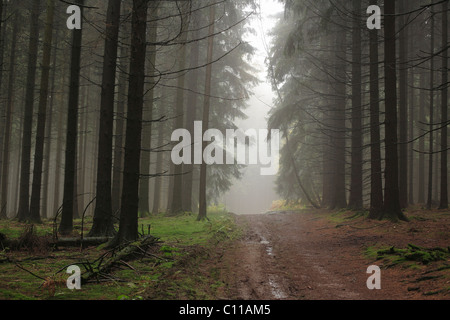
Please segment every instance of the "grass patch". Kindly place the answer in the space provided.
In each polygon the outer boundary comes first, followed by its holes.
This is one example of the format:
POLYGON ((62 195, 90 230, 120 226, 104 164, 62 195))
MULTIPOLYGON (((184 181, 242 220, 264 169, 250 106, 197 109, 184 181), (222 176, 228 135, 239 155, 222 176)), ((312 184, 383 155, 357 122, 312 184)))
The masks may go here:
POLYGON ((364 218, 368 217, 368 212, 366 211, 354 211, 346 209, 342 209, 332 214, 327 215, 327 218, 331 223, 336 224, 336 227, 339 227, 343 225, 348 222, 350 222, 362 217, 364 218))
POLYGON ((420 268, 418 264, 425 265, 437 261, 447 261, 450 257, 450 248, 426 248, 417 246, 413 244, 408 244, 407 248, 402 249, 393 247, 368 247, 365 251, 365 256, 370 259, 387 261, 390 266, 400 264, 406 262, 414 262, 408 266, 414 268, 420 268))
MULTIPOLYGON (((241 232, 235 225, 233 216, 225 213, 224 208, 217 206, 208 211, 208 220, 198 222, 196 215, 190 214, 174 217, 168 217, 164 215, 152 216, 139 219, 139 228, 147 231, 150 224, 150 233, 162 241, 155 253, 155 258, 146 258, 129 261, 118 269, 111 272, 118 281, 83 284, 81 290, 68 290, 65 281, 69 277, 64 268, 87 260, 93 262, 106 251, 100 247, 93 247, 80 250, 80 248, 66 248, 56 251, 50 249, 46 252, 10 251, 0 247, 0 299, 7 300, 125 300, 138 300, 146 298, 159 299, 211 299, 215 291, 220 289, 222 284, 217 278, 217 272, 203 273, 195 270, 217 245, 223 244, 240 236, 241 232), (23 269, 5 259, 6 258, 18 263, 23 269), (55 275, 58 270, 62 270, 59 274, 55 275)), ((19 238, 27 226, 27 224, 7 220, 0 222, 0 231, 10 239, 19 238)), ((53 221, 46 221, 42 224, 35 225, 36 235, 47 236, 52 234, 53 221)), ((92 218, 84 220, 84 234, 86 235, 92 224, 92 218)), ((76 235, 81 232, 81 220, 74 222, 76 235)), ((80 265, 84 275, 85 269, 80 265)))
POLYGON ((274 201, 273 201, 271 206, 270 211, 301 211, 307 209, 307 206, 306 206, 299 201, 278 200, 274 201))

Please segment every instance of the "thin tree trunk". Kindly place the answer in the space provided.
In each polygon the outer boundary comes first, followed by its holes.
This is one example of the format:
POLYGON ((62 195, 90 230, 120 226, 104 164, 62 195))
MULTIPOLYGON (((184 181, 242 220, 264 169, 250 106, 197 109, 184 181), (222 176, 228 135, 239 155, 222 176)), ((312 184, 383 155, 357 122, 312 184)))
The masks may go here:
MULTIPOLYGON (((178 165, 174 165, 174 175, 172 200, 169 212, 175 215, 183 211, 183 179, 184 181, 183 172, 183 164, 178 165)), ((176 117, 174 130, 183 128, 184 124, 185 107, 184 106, 184 98, 185 72, 177 78, 177 86, 178 88, 176 96, 176 117)), ((185 6, 182 10, 184 24, 181 29, 182 33, 180 39, 181 43, 186 42, 188 34, 189 22, 189 18, 186 13, 188 8, 185 6)), ((178 67, 181 71, 185 69, 186 62, 187 46, 186 44, 182 44, 179 52, 178 59, 179 62, 178 67)))
MULTIPOLYGON (((73 29, 71 64, 70 77, 69 94, 66 136, 65 166, 64 175, 64 187, 61 222, 59 228, 60 234, 67 234, 71 233, 73 229, 74 205, 75 182, 77 151, 76 153, 78 129, 77 131, 78 121, 78 109, 79 93, 80 73, 82 34, 82 29, 73 29)), ((85 0, 78 0, 77 4, 83 6, 85 0)))
POLYGON ((44 213, 43 217, 50 218, 49 209, 48 205, 49 201, 48 197, 50 185, 49 184, 50 174, 51 152, 52 141, 51 134, 52 136, 53 116, 53 112, 55 92, 57 61, 56 59, 58 50, 58 38, 59 32, 57 29, 55 36, 55 42, 53 56, 52 79, 49 105, 48 116, 48 125, 46 128, 46 135, 45 154, 44 177, 43 186, 42 209, 44 213))
MULTIPOLYGON (((112 210, 114 214, 120 210, 120 199, 122 182, 123 162, 123 151, 125 119, 127 84, 127 75, 129 67, 129 53, 128 46, 124 45, 120 49, 120 62, 118 86, 118 100, 116 108, 114 151, 114 159, 112 187, 112 210)), ((123 24, 123 34, 128 36, 129 29, 128 24, 123 24)))
MULTIPOLYGON (((370 178, 371 182, 370 205, 370 218, 377 218, 382 210, 383 206, 382 179, 381 153, 380 142, 380 104, 379 83, 380 79, 379 74, 378 31, 374 29, 370 31, 370 129, 371 161, 371 173, 370 178)), ((370 4, 377 5, 378 1, 374 0, 370 4)))
MULTIPOLYGON (((153 197, 153 206, 152 213, 157 214, 160 212, 161 194, 162 177, 156 177, 155 180, 154 190, 153 197)), ((156 165, 156 174, 161 174, 163 170, 163 152, 159 151, 157 154, 156 165)), ((159 125, 157 145, 156 146, 157 148, 161 148, 164 142, 164 124, 160 123, 159 125)))
MULTIPOLYGON (((407 96, 407 45, 408 33, 406 27, 406 17, 403 15, 398 18, 399 24, 399 29, 401 30, 399 40, 399 190, 400 204, 401 208, 406 208, 408 205, 408 152, 408 144, 406 143, 408 138, 408 112, 407 103, 408 105, 407 96)), ((405 0, 401 0, 399 3, 399 11, 403 13, 406 7, 405 0)))
POLYGON ((104 54, 101 97, 99 139, 96 194, 96 205, 93 220, 93 225, 88 236, 92 237, 109 236, 115 233, 113 222, 111 191, 112 147, 113 143, 114 109, 115 87, 115 82, 120 16, 121 0, 109 0, 106 21, 106 36, 104 54))
MULTIPOLYGON (((408 150, 409 154, 408 177, 408 202, 410 205, 414 204, 414 166, 415 162, 414 149, 414 143, 410 143, 408 150)), ((410 98, 409 99, 409 140, 414 139, 414 135, 415 115, 414 111, 415 103, 415 89, 411 87, 409 94, 410 98)), ((415 86, 415 72, 414 68, 411 68, 409 78, 410 85, 413 87, 415 86)), ((409 44, 410 52, 413 52, 414 48, 414 42, 410 40, 409 44)))
MULTIPOLYGON (((54 189, 55 188, 54 194, 53 205, 53 213, 52 217, 56 214, 61 204, 60 204, 61 174, 62 163, 63 147, 63 140, 64 124, 63 126, 64 112, 59 108, 58 115, 58 127, 57 144, 55 162, 54 189)), ((65 83, 65 72, 62 72, 62 78, 61 80, 64 85, 65 83)), ((64 100, 61 95, 59 100, 60 100, 61 105, 64 100)))
MULTIPOLYGON (((210 103, 211 86, 212 78, 212 63, 214 47, 214 36, 213 36, 215 28, 215 7, 213 4, 210 8, 209 27, 209 39, 208 43, 207 64, 205 82, 205 90, 203 110, 203 128, 202 137, 208 129, 209 125, 210 103)), ((200 168, 199 202, 199 211, 197 219, 199 220, 203 220, 207 218, 206 181, 207 175, 207 166, 203 158, 200 168)), ((207 144, 205 141, 202 141, 202 157, 207 144)))
MULTIPOLYGON (((49 90, 48 92, 49 83, 50 67, 52 46, 53 34, 53 25, 55 4, 54 0, 47 0, 47 14, 45 31, 44 36, 44 46, 42 67, 39 104, 38 113, 38 118, 36 134, 36 141, 34 159, 34 166, 32 188, 30 206, 30 217, 32 221, 40 221, 41 212, 40 207, 41 202, 42 174, 44 148, 47 104, 48 100, 49 90)), ((44 187, 47 188, 46 184, 44 187)))
POLYGON ((8 85, 8 93, 6 106, 7 106, 5 122, 4 143, 3 148, 2 173, 1 198, 0 219, 7 219, 8 186, 10 151, 10 146, 12 122, 12 117, 14 106, 14 91, 16 56, 17 58, 16 51, 17 41, 19 29, 19 23, 20 17, 17 11, 14 14, 13 28, 11 44, 11 48, 8 85))
POLYGON ((429 124, 429 145, 428 180, 427 203, 427 209, 431 209, 433 200, 433 166, 434 134, 433 130, 434 112, 434 69, 435 65, 434 60, 435 23, 435 21, 433 9, 431 9, 431 27, 430 31, 431 35, 430 46, 431 46, 430 51, 431 56, 430 61, 430 77, 429 82, 430 89, 429 124))
POLYGON ((345 167, 346 161, 345 157, 346 139, 346 128, 345 124, 346 120, 346 86, 345 82, 346 72, 346 68, 342 56, 345 56, 345 50, 346 34, 345 30, 341 30, 337 35, 335 39, 336 44, 335 69, 335 74, 336 82, 334 86, 335 96, 334 110, 333 115, 334 122, 333 129, 336 131, 332 138, 332 142, 334 147, 332 156, 334 164, 333 190, 332 201, 329 209, 339 209, 347 207, 345 175, 346 168, 345 167))
POLYGON ((391 0, 385 0, 385 23, 384 27, 385 47, 385 101, 385 138, 386 142, 385 151, 385 182, 384 205, 384 209, 380 217, 381 219, 385 217, 394 220, 407 220, 401 210, 399 198, 398 173, 398 155, 397 132, 397 98, 396 51, 396 46, 395 1, 391 0))
POLYGON ((22 142, 20 187, 19 204, 17 215, 18 221, 26 221, 31 220, 34 222, 38 222, 41 220, 30 216, 30 177, 31 155, 31 151, 33 116, 34 94, 38 52, 40 0, 34 0, 32 6, 30 26, 30 34, 28 50, 28 65, 24 115, 24 122, 22 142))
POLYGON ((152 120, 154 112, 154 88, 156 84, 155 79, 156 47, 153 43, 156 43, 157 39, 157 31, 158 23, 156 22, 157 18, 158 2, 150 2, 151 18, 152 22, 149 26, 149 36, 148 59, 146 76, 149 77, 149 84, 148 92, 146 95, 146 100, 143 117, 144 121, 151 121, 143 124, 142 137, 142 149, 146 151, 141 152, 141 173, 145 176, 140 180, 139 193, 139 210, 142 215, 147 215, 150 211, 150 180, 149 178, 151 161, 152 135, 152 120))
POLYGON ((352 39, 352 104, 351 121, 352 125, 351 138, 352 142, 351 151, 351 180, 349 202, 349 207, 356 210, 363 208, 362 189, 362 167, 363 163, 362 152, 362 98, 361 81, 362 77, 361 72, 361 57, 362 53, 361 44, 361 25, 360 21, 361 11, 361 0, 353 0, 353 16, 352 39))
MULTIPOLYGON (((4 58, 5 42, 5 38, 6 34, 5 29, 6 29, 3 23, 3 14, 4 10, 3 0, 0 0, 0 97, 3 92, 2 90, 3 84, 4 58)), ((2 168, 3 152, 3 148, 5 124, 4 120, 6 112, 6 106, 3 102, 0 106, 0 168, 2 168)), ((1 179, 2 175, 0 169, 0 186, 1 184, 1 179)), ((1 216, 1 207, 0 209, 0 218, 1 216)))
MULTIPOLYGON (((419 140, 419 150, 421 151, 418 156, 418 200, 417 198, 418 203, 423 204, 425 203, 425 156, 423 152, 425 149, 425 138, 423 135, 419 140)), ((419 103, 420 107, 419 110, 419 122, 423 124, 426 121, 425 116, 425 89, 424 91, 426 80, 426 74, 422 71, 420 75, 420 85, 421 91, 420 89, 419 103)), ((422 135, 425 130, 421 124, 421 130, 418 132, 422 135)))
MULTIPOLYGON (((189 76, 188 85, 189 92, 187 93, 186 118, 185 126, 192 136, 194 132, 194 121, 197 120, 197 114, 198 94, 194 93, 198 90, 199 70, 193 70, 189 76)), ((185 163, 184 168, 185 174, 183 178, 183 202, 182 200, 183 211, 188 212, 192 212, 193 208, 192 203, 193 194, 192 193, 193 188, 194 168, 194 164, 186 165, 185 163)), ((190 67, 195 68, 199 63, 200 44, 196 41, 190 51, 190 67)), ((193 22, 193 29, 196 30, 198 26, 197 17, 194 17, 193 22)), ((198 31, 194 31, 192 36, 193 40, 198 38, 198 31)))
MULTIPOLYGON (((448 44, 448 1, 443 3, 442 18, 442 46, 446 47, 442 54, 442 82, 441 105, 441 123, 448 121, 448 44)), ((448 131, 447 126, 443 126, 441 133, 441 156, 440 191, 440 200, 439 209, 448 209, 448 141, 448 131)))

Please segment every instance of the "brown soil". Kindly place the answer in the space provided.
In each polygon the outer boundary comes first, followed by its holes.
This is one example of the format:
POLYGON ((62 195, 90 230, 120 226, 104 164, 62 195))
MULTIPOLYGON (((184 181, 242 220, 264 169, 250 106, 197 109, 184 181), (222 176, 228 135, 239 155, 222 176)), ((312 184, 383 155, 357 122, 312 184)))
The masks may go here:
POLYGON ((450 260, 434 262, 424 265, 419 262, 406 262, 392 267, 392 261, 370 258, 365 254, 366 248, 373 246, 404 248, 410 243, 428 248, 441 247, 447 248, 450 244, 449 212, 437 211, 433 213, 417 211, 410 222, 373 221, 363 217, 332 222, 333 213, 323 211, 304 213, 282 213, 258 215, 244 215, 236 216, 236 221, 244 230, 244 236, 222 252, 217 260, 206 262, 211 266, 212 262, 221 272, 222 279, 226 284, 226 289, 219 298, 247 300, 294 300, 298 299, 319 300, 375 300, 450 299, 450 269, 436 271, 438 267, 449 265, 450 260), (381 267, 381 290, 368 290, 366 283, 368 278, 367 269, 371 264, 381 267), (427 280, 419 279, 427 275, 427 280))

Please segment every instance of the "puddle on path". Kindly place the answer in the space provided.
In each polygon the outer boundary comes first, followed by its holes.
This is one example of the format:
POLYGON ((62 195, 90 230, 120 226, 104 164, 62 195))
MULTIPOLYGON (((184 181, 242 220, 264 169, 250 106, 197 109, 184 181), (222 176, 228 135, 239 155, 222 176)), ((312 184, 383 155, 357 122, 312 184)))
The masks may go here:
MULTIPOLYGON (((270 276, 269 274, 269 283, 271 290, 271 292, 275 299, 283 299, 287 298, 287 296, 282 290, 276 280, 275 281, 276 276, 271 274, 270 276)), ((267 255, 273 257, 273 249, 271 245, 270 247, 270 242, 262 236, 260 236, 261 240, 260 239, 260 244, 264 245, 266 250, 267 255)))

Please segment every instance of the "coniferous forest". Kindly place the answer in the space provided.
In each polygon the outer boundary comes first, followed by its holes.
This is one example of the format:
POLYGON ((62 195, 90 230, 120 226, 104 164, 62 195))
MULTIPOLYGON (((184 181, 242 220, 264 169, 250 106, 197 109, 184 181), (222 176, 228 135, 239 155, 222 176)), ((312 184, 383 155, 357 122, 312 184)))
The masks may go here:
MULTIPOLYGON (((450 221, 448 179, 449 0, 198 0, 0 0, 0 274, 0 300, 8 300, 238 300, 447 300, 450 296, 450 221)), ((220 305, 214 312, 229 315, 273 315, 277 311, 271 303, 242 306, 220 305)), ((178 304, 172 315, 212 315, 213 309, 178 304)))

